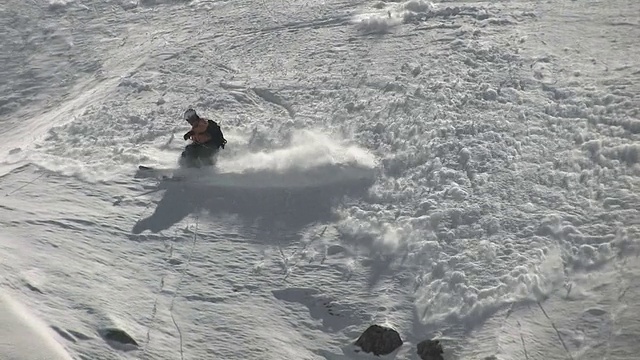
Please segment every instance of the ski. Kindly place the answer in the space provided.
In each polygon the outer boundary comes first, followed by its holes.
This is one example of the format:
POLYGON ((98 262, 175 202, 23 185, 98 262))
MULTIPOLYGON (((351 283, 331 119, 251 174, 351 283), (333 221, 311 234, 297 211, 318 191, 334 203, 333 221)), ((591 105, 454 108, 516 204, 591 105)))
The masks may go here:
POLYGON ((153 177, 157 178, 161 180, 180 180, 180 178, 174 175, 175 169, 165 168, 157 168, 149 166, 143 165, 138 165, 138 172, 137 176, 142 177, 153 177))
POLYGON ((142 165, 138 165, 138 171, 135 177, 145 177, 156 178, 161 180, 178 181, 187 179, 189 174, 193 172, 204 168, 199 167, 187 168, 159 168, 140 164, 142 165))

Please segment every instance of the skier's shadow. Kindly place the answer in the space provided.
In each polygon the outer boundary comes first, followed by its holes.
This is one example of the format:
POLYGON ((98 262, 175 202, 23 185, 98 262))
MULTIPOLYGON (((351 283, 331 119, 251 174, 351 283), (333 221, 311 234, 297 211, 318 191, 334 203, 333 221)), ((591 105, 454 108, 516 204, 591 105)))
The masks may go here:
MULTIPOLYGON (((211 182, 204 181, 174 180, 162 181, 155 190, 165 190, 164 195, 151 215, 138 221, 131 230, 135 234, 139 234, 147 230, 154 234, 167 229, 193 213, 205 211, 212 216, 236 215, 251 227, 265 230, 272 229, 276 226, 295 231, 311 223, 328 221, 332 216, 332 207, 345 196, 358 197, 364 196, 373 182, 373 174, 369 171, 352 170, 341 168, 331 182, 329 176, 320 179, 312 174, 304 174, 303 178, 318 180, 304 186, 287 186, 286 181, 264 174, 242 175, 212 175, 211 182)), ((286 177, 289 181, 297 176, 299 181, 300 174, 286 177)))

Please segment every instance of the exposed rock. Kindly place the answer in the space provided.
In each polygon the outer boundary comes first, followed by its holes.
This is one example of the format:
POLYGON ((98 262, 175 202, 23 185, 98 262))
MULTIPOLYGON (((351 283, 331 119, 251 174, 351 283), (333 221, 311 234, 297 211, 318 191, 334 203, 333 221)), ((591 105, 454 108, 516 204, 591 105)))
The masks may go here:
POLYGON ((121 344, 138 346, 138 343, 128 334, 123 330, 115 328, 107 328, 100 331, 101 336, 106 340, 121 344))
POLYGON ((442 360, 444 359, 442 355, 443 351, 441 345, 438 340, 425 340, 417 344, 417 352, 422 360, 442 360))
POLYGON ((326 251, 326 255, 329 256, 335 255, 340 253, 345 252, 346 249, 343 247, 339 245, 332 245, 328 247, 326 251))
POLYGON ((403 343, 398 332, 390 328, 384 327, 377 325, 372 325, 365 330, 355 343, 355 345, 360 347, 365 353, 372 353, 376 355, 385 355, 389 354, 401 346, 403 343))

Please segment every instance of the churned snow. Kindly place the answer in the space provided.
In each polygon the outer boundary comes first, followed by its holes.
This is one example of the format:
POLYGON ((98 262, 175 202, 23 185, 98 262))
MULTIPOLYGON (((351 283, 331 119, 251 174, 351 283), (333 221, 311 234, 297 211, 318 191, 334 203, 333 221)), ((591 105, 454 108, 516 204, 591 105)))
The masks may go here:
POLYGON ((0 359, 352 359, 368 357, 354 351, 353 342, 372 323, 394 327, 405 344, 386 359, 419 359, 414 346, 423 339, 440 339, 447 359, 635 359, 639 350, 640 238, 640 4, 632 0, 470 2, 384 1, 293 1, 65 0, 29 1, 7 0, 0 11, 0 197, 0 359), (140 164, 166 169, 175 167, 188 126, 180 117, 189 106, 220 123, 228 141, 214 169, 183 171, 179 180, 169 181, 136 170, 140 164), (118 344, 104 336, 112 328, 128 333, 139 346, 118 344))

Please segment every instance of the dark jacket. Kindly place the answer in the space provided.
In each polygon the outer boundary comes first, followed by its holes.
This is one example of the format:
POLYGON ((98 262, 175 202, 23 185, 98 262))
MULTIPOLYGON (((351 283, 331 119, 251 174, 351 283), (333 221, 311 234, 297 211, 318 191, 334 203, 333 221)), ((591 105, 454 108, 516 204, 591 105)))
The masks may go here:
POLYGON ((212 146, 216 148, 224 148, 226 141, 219 125, 215 121, 211 120, 207 120, 208 122, 207 132, 211 135, 211 140, 205 144, 209 145, 207 146, 212 146))

